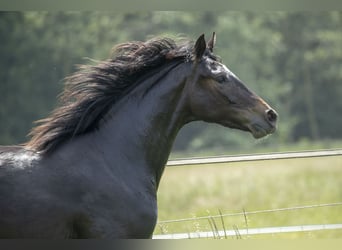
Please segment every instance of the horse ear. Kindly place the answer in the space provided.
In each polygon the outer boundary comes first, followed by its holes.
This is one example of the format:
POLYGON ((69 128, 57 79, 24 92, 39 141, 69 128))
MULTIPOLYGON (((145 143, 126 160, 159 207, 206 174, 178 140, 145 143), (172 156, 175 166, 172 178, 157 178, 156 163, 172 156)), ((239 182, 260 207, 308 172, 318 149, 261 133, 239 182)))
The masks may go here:
POLYGON ((213 34, 207 45, 208 49, 212 52, 213 52, 213 49, 216 43, 216 34, 214 31, 213 34))
POLYGON ((201 59, 206 50, 207 46, 205 41, 204 34, 202 34, 197 40, 194 47, 194 51, 195 59, 197 60, 201 59))

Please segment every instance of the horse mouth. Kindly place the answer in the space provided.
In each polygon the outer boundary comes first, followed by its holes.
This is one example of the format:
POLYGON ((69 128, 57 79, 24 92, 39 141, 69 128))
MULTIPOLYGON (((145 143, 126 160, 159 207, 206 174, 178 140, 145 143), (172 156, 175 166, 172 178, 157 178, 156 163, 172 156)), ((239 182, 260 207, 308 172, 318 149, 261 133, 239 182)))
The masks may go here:
POLYGON ((275 132, 276 128, 275 126, 270 125, 266 125, 266 127, 256 123, 248 124, 242 124, 238 125, 230 121, 224 121, 226 122, 222 123, 223 126, 244 131, 249 132, 252 134, 255 139, 258 139, 266 136, 275 132))
POLYGON ((266 128, 258 124, 250 124, 252 125, 248 126, 249 131, 250 131, 255 139, 258 139, 266 136, 275 132, 276 128, 272 126, 273 127, 269 126, 266 128))

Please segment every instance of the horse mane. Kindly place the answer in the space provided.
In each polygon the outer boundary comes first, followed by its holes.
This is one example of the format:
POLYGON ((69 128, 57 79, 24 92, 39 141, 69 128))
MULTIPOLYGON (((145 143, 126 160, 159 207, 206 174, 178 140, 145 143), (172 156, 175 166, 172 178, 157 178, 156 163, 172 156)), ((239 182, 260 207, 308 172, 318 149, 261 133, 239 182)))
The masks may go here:
POLYGON ((111 58, 104 61, 100 61, 95 65, 81 65, 76 73, 66 78, 64 89, 59 98, 59 104, 47 118, 36 121, 38 125, 32 129, 29 135, 31 138, 25 145, 26 148, 43 153, 49 153, 63 142, 76 136, 87 133, 97 128, 101 119, 118 100, 124 96, 138 84, 138 80, 149 72, 164 66, 170 62, 181 59, 183 60, 189 57, 192 51, 193 45, 189 42, 176 43, 173 39, 167 38, 154 38, 144 42, 137 41, 120 44, 114 47, 111 58))

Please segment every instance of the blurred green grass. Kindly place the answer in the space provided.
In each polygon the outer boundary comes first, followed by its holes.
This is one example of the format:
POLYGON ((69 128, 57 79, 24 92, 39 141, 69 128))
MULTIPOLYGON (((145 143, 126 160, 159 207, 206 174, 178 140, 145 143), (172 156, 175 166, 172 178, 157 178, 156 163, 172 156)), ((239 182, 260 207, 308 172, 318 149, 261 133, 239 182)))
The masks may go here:
MULTIPOLYGON (((174 219, 197 217, 230 213, 235 213, 301 206, 342 202, 342 156, 329 157, 264 161, 252 162, 226 163, 222 164, 172 167, 167 167, 161 181, 158 193, 158 221, 174 219)), ((285 211, 223 217, 223 223, 220 217, 211 222, 220 230, 224 229, 228 230, 263 227, 267 227, 342 223, 342 206, 324 207, 285 211)), ((213 229, 208 219, 198 219, 193 221, 158 224, 154 234, 205 231, 212 231, 213 229)), ((342 238, 342 230, 325 230, 319 231, 265 235, 258 235, 242 236, 242 238, 342 238)))

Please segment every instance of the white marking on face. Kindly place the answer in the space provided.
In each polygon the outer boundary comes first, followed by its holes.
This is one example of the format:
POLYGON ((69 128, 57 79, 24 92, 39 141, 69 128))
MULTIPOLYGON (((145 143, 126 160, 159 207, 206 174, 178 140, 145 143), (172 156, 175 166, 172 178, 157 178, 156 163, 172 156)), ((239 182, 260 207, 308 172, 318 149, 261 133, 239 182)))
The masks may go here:
POLYGON ((231 71, 227 68, 227 66, 221 63, 216 61, 212 61, 212 62, 208 64, 211 65, 210 70, 212 74, 217 76, 222 75, 226 75, 227 79, 231 78, 235 78, 238 79, 238 77, 231 71))

